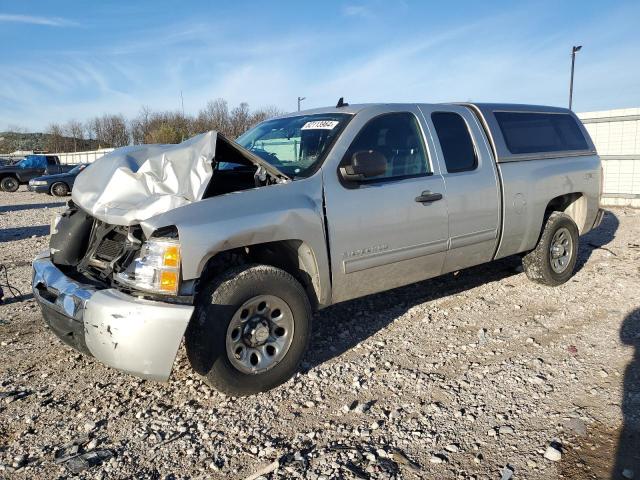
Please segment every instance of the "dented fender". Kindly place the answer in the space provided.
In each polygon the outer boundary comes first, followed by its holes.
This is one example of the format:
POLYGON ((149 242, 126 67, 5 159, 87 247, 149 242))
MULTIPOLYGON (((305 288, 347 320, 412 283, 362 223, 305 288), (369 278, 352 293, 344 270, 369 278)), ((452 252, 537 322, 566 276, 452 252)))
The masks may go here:
POLYGON ((219 253, 231 249, 278 241, 298 240, 309 248, 305 253, 315 270, 314 288, 321 306, 330 304, 331 290, 328 255, 324 222, 322 176, 320 171, 311 177, 290 182, 271 185, 209 198, 166 212, 140 223, 145 235, 150 236, 154 231, 167 226, 176 226, 182 248, 182 276, 184 280, 198 279, 209 259, 219 253))

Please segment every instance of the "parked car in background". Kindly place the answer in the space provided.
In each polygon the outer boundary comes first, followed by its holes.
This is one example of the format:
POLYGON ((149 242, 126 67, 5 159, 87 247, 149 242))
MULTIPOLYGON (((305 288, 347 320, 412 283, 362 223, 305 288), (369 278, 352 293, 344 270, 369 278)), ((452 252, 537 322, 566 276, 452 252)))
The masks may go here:
POLYGON ((47 193, 54 196, 63 197, 67 195, 71 192, 75 180, 78 174, 86 168, 89 164, 78 164, 73 169, 68 172, 36 177, 30 180, 28 186, 28 190, 39 193, 47 193))
POLYGON ((602 184, 601 161, 586 130, 572 111, 563 108, 504 104, 378 104, 348 106, 340 101, 337 107, 300 112, 265 121, 232 142, 212 131, 177 145, 128 147, 99 159, 77 179, 68 210, 53 219, 50 246, 33 261, 33 293, 47 323, 63 341, 109 365, 148 379, 167 380, 183 336, 190 365, 212 386, 234 397, 269 390, 294 375, 309 343, 313 310, 514 255, 520 255, 528 279, 546 286, 559 286, 573 277, 580 237, 600 224, 603 214, 599 204, 602 184))
POLYGON ((12 165, 0 166, 0 190, 10 192, 14 192, 18 189, 20 185, 26 185, 32 179, 47 174, 55 174, 67 172, 74 168, 77 165, 62 165, 58 157, 54 155, 28 155, 22 160, 12 165))

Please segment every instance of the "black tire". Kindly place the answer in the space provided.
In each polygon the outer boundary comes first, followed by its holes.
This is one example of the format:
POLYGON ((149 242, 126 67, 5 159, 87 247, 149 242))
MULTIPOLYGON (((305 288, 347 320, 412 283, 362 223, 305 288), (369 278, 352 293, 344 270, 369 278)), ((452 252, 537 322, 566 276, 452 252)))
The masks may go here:
POLYGON ((19 187, 19 183, 17 179, 13 177, 4 177, 0 182, 0 189, 7 192, 13 192, 17 191, 19 187))
POLYGON ((524 270, 528 278, 533 281, 548 286, 558 286, 568 281, 573 274, 577 259, 579 234, 577 226, 571 217, 561 212, 553 212, 547 220, 540 238, 535 249, 525 255, 522 260, 524 270), (561 247, 565 250, 562 255, 566 262, 564 266, 558 264, 559 260, 552 253, 552 244, 557 233, 565 240, 571 251, 567 253, 567 247, 561 247), (555 260, 556 268, 552 265, 555 260), (561 271, 556 271, 561 268, 561 271))
POLYGON ((69 192, 69 188, 67 184, 63 182, 55 182, 51 187, 50 191, 53 196, 62 197, 67 196, 69 192))
POLYGON ((303 286, 286 271, 271 266, 254 264, 235 267, 214 279, 201 294, 196 305, 196 310, 185 336, 187 355, 194 370, 203 377, 210 386, 228 395, 235 396, 244 396, 270 390, 286 381, 296 373, 307 348, 311 332, 312 312, 309 300, 303 286), (226 346, 228 329, 233 317, 245 303, 259 295, 269 295, 277 297, 285 302, 291 310, 294 325, 291 343, 281 360, 266 371, 259 373, 245 373, 232 364, 226 346))

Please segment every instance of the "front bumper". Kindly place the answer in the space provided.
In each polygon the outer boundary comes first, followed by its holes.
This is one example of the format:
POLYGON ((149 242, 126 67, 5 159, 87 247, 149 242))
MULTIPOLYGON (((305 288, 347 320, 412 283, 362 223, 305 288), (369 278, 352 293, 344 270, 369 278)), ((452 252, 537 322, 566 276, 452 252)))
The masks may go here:
POLYGON ((48 193, 50 187, 47 185, 36 185, 28 184, 27 187, 28 191, 39 193, 48 193))
POLYGON ((169 377, 182 338, 194 310, 193 306, 177 305, 137 298, 114 289, 97 289, 90 285, 82 284, 68 277, 51 262, 48 252, 43 252, 33 262, 33 275, 32 288, 34 297, 40 306, 45 320, 55 334, 67 344, 94 357, 107 365, 147 379, 166 381, 169 377))

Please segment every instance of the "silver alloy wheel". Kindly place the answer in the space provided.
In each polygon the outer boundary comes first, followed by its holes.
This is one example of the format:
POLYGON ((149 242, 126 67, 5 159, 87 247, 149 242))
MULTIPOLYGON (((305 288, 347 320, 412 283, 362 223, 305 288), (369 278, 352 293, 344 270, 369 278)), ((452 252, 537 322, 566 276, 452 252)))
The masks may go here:
POLYGON ((560 273, 564 272, 570 263, 573 251, 573 241, 570 233, 568 229, 564 227, 562 227, 555 232, 550 245, 550 261, 553 272, 560 273))
POLYGON ((279 297, 271 295, 259 295, 248 300, 235 312, 228 327, 226 337, 226 349, 228 357, 233 366, 242 372, 252 374, 262 373, 272 368, 282 360, 290 348, 293 339, 294 329, 294 320, 292 312, 287 303, 279 297))
POLYGON ((59 182, 55 184, 54 185, 52 189, 54 193, 55 196, 62 196, 66 195, 67 191, 67 186, 62 183, 59 182))

